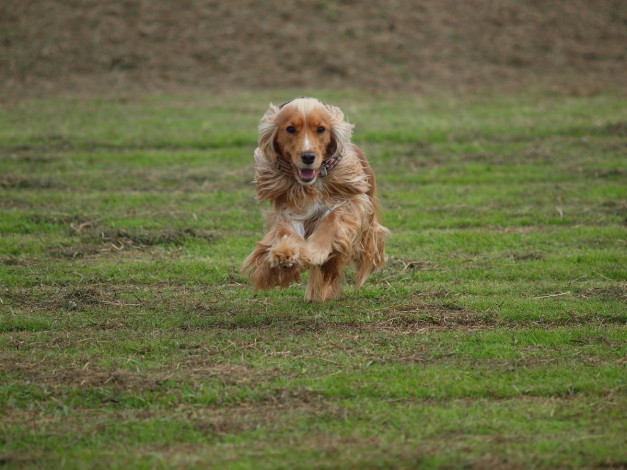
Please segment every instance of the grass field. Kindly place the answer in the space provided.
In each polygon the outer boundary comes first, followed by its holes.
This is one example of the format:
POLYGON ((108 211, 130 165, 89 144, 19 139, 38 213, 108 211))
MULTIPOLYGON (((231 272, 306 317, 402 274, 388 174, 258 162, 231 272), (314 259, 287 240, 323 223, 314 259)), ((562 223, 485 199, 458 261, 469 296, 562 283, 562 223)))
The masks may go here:
POLYGON ((317 95, 342 107, 356 127, 355 140, 366 152, 378 176, 385 225, 392 230, 386 268, 372 276, 361 291, 351 287, 349 271, 343 298, 322 305, 303 302, 304 284, 282 291, 256 292, 239 273, 240 264, 263 233, 262 215, 254 197, 252 154, 257 124, 269 101, 283 102, 292 95, 167 96, 142 99, 53 99, 23 102, 0 110, 0 465, 9 468, 76 468, 183 467, 214 468, 627 467, 626 331, 627 295, 626 217, 627 102, 618 96, 568 97, 539 93, 473 98, 351 95, 337 92, 317 95))

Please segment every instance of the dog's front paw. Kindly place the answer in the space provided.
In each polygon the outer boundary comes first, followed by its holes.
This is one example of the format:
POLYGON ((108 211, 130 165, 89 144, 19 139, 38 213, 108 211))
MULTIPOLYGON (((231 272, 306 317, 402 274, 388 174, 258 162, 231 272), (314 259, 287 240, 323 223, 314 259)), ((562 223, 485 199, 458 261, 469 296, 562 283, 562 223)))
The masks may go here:
POLYGON ((301 244, 295 239, 286 235, 282 237, 278 243, 270 248, 268 252, 268 260, 271 268, 291 269, 302 265, 300 257, 300 252, 301 244))

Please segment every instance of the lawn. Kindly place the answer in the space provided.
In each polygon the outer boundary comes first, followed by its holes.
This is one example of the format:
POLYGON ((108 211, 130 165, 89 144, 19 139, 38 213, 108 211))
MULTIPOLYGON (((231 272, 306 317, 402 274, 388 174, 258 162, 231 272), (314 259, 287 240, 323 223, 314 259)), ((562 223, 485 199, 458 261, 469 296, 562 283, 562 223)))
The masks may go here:
POLYGON ((21 102, 0 108, 0 464, 10 468, 416 468, 627 467, 627 356, 627 187, 626 182, 627 102, 617 94, 571 97, 539 92, 467 97, 370 96, 364 93, 322 92, 317 96, 341 107, 356 126, 354 139, 365 151, 377 175, 385 225, 391 230, 387 266, 372 276, 361 290, 352 288, 353 271, 347 273, 343 297, 321 305, 303 302, 304 285, 257 293, 238 270, 263 233, 262 209, 254 199, 253 162, 257 123, 270 101, 285 102, 292 94, 175 95, 140 98, 54 98, 21 102))

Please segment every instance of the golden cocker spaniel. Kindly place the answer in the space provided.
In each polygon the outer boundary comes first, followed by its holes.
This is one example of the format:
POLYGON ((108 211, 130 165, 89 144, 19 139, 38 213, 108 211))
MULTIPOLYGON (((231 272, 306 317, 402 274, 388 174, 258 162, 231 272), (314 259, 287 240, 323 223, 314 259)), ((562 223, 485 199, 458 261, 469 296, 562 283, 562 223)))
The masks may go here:
POLYGON ((351 142, 352 125, 345 121, 343 111, 313 98, 299 98, 278 106, 271 105, 260 122, 258 144, 254 154, 256 167, 255 178, 258 201, 270 201, 271 207, 267 215, 267 233, 243 264, 242 271, 251 278, 257 289, 268 289, 276 286, 285 287, 299 280, 304 270, 310 269, 305 300, 323 301, 339 297, 342 269, 352 261, 356 267, 356 285, 361 286, 372 271, 385 263, 385 243, 389 230, 381 226, 374 174, 363 152, 351 142))

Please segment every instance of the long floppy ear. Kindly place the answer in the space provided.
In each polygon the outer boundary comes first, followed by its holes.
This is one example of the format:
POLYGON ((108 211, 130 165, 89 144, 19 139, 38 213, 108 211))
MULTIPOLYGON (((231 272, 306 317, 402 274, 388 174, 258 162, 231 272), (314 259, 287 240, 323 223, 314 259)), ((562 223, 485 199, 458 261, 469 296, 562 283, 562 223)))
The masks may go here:
POLYGON ((332 143, 329 150, 329 154, 327 158, 338 157, 344 154, 345 151, 349 146, 351 142, 352 130, 354 126, 345 120, 343 112, 337 107, 329 105, 325 105, 331 116, 331 129, 332 143))
POLYGON ((280 107, 273 105, 271 102, 268 109, 262 118, 258 126, 258 146, 259 148, 267 158, 274 158, 276 151, 274 143, 277 132, 277 127, 276 118, 280 110, 280 107))

